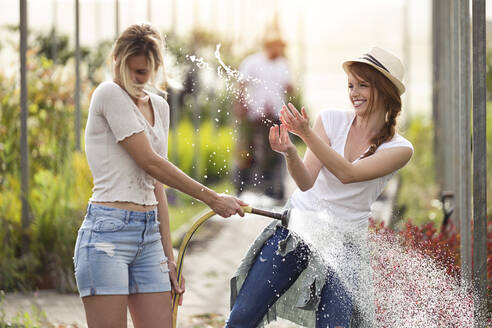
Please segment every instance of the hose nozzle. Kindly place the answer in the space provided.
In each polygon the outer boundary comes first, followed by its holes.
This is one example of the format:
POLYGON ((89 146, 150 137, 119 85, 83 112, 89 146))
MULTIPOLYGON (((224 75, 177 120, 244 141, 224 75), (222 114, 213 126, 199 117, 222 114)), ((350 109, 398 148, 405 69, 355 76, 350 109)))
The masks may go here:
POLYGON ((280 220, 283 226, 287 227, 289 215, 290 215, 290 210, 286 210, 282 213, 278 213, 259 209, 254 208, 250 206, 245 206, 243 208, 245 212, 268 217, 278 220, 280 220))

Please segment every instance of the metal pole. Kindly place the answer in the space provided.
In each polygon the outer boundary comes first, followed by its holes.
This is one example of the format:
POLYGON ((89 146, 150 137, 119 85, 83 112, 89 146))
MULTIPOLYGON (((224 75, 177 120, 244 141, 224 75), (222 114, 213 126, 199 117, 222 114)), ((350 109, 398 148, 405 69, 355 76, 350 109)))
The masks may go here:
POLYGON ((100 42, 102 38, 101 39, 102 28, 101 19, 101 15, 102 7, 100 2, 99 1, 95 1, 94 6, 94 18, 95 34, 96 44, 100 42))
POLYGON ((200 18, 199 5, 197 0, 192 0, 192 29, 193 33, 199 30, 200 28, 200 18))
POLYGON ((76 82, 75 89, 75 147, 76 151, 80 151, 81 148, 80 143, 80 115, 81 117, 80 108, 80 58, 79 25, 79 0, 75 0, 75 60, 76 58, 75 65, 76 82))
POLYGON ((120 29, 119 24, 120 26, 119 19, 119 0, 115 0, 115 38, 116 40, 119 36, 119 31, 120 29))
POLYGON ((458 79, 459 83, 458 102, 458 129, 456 135, 458 136, 457 183, 456 211, 460 224, 460 244, 461 261, 462 265, 461 270, 461 278, 468 283, 471 282, 472 274, 472 248, 471 244, 472 234, 471 222, 472 218, 471 211, 471 176, 470 167, 471 157, 470 140, 471 136, 470 127, 470 110, 471 108, 470 89, 470 17, 469 0, 459 0, 458 6, 459 10, 459 15, 457 24, 459 24, 458 49, 459 61, 457 66, 459 69, 459 75, 458 79))
POLYGON ((211 14, 212 24, 212 31, 214 35, 220 39, 221 39, 220 31, 219 26, 219 7, 218 0, 212 0, 212 10, 211 14))
MULTIPOLYGON (((454 145, 453 135, 455 130, 453 130, 454 114, 454 108, 455 108, 453 95, 455 91, 454 87, 453 72, 452 68, 453 62, 452 33, 452 20, 453 14, 451 1, 440 1, 440 39, 440 52, 441 56, 439 60, 440 64, 439 89, 439 121, 435 123, 439 125, 440 134, 439 145, 438 147, 441 152, 439 161, 442 169, 442 179, 441 190, 446 191, 450 190, 454 191, 455 181, 453 154, 456 149, 454 145)), ((458 227, 456 219, 456 215, 452 215, 451 219, 454 225, 458 227)))
POLYGON ((147 0, 147 20, 150 24, 152 21, 152 0, 147 0))
POLYGON ((476 295, 475 301, 480 304, 475 305, 474 328, 481 328, 486 326, 485 320, 487 287, 487 220, 486 216, 487 212, 486 153, 486 66, 485 62, 486 54, 486 35, 485 0, 473 0, 472 15, 473 37, 473 188, 474 248, 473 255, 474 265, 473 269, 474 287, 476 295))
MULTIPOLYGON (((440 14, 439 15, 441 9, 439 0, 433 0, 432 5, 432 56, 433 78, 432 88, 433 88, 432 104, 434 128, 434 146, 435 168, 442 167, 441 158, 441 152, 440 143, 442 131, 441 131, 439 122, 441 118, 440 113, 440 97, 439 99, 440 91, 440 76, 441 68, 440 59, 441 55, 440 38, 441 33, 440 14)), ((442 171, 436 169, 436 176, 438 184, 442 187, 442 171)))
POLYGON ((298 7, 298 18, 297 22, 298 44, 297 43, 298 51, 298 74, 299 72, 298 81, 298 85, 294 86, 302 89, 305 81, 306 61, 307 45, 305 31, 305 9, 303 4, 299 3, 298 7))
POLYGON ((411 44, 410 31, 410 20, 409 16, 410 8, 410 0, 405 0, 403 7, 403 60, 405 67, 405 83, 406 87, 405 98, 405 108, 404 113, 406 113, 405 117, 405 121, 409 121, 411 114, 411 86, 410 81, 411 73, 410 69, 411 65, 410 42, 411 44))
MULTIPOLYGON (((457 229, 461 229, 460 218, 456 209, 459 205, 460 193, 459 182, 459 158, 460 154, 459 145, 459 128, 460 80, 460 23, 460 8, 459 4, 461 0, 452 0, 450 4, 450 61, 448 69, 450 73, 449 86, 449 104, 447 116, 447 123, 444 127, 447 137, 444 141, 446 145, 447 152, 446 157, 449 159, 445 162, 450 174, 448 179, 449 183, 446 190, 452 190, 454 197, 455 210, 451 217, 457 229)), ((462 271, 465 275, 464 280, 466 276, 467 269, 463 270, 467 266, 466 259, 464 264, 462 261, 462 271)))
POLYGON ((28 92, 27 87, 26 57, 27 47, 27 5, 26 0, 20 0, 20 83, 21 91, 20 95, 21 115, 21 134, 20 138, 21 158, 21 199, 22 205, 21 214, 22 230, 23 228, 22 239, 22 252, 27 253, 29 249, 29 239, 27 231, 30 225, 29 210, 29 169, 28 146, 28 141, 27 136, 28 132, 27 125, 28 112, 27 101, 28 92))
POLYGON ((51 55, 53 62, 57 61, 58 44, 57 35, 57 25, 58 11, 57 0, 53 0, 52 3, 52 11, 53 15, 52 20, 52 24, 53 40, 51 50, 51 55))
POLYGON ((172 12, 171 21, 171 29, 170 29, 173 35, 175 35, 177 31, 177 0, 172 0, 172 5, 171 14, 172 12))

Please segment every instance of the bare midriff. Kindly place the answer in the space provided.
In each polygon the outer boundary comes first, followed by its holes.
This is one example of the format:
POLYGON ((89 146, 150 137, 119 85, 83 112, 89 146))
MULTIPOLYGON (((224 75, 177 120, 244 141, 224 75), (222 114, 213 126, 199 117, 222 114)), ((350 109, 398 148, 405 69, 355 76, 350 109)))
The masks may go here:
POLYGON ((156 208, 156 205, 143 205, 130 202, 97 202, 93 201, 92 204, 96 204, 109 207, 112 207, 125 210, 134 211, 145 212, 150 211, 156 208))

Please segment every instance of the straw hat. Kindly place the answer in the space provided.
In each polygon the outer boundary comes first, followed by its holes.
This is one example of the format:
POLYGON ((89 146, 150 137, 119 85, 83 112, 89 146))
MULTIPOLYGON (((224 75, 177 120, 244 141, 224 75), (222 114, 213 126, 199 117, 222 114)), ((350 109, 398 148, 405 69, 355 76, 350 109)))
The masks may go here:
POLYGON ((346 73, 350 72, 349 71, 349 67, 352 63, 357 62, 368 64, 376 69, 389 79, 397 88, 400 96, 405 92, 405 87, 402 81, 404 74, 404 66, 398 58, 392 54, 382 49, 377 47, 373 47, 369 52, 365 53, 358 58, 353 60, 345 61, 342 66, 346 73))
POLYGON ((263 35, 262 42, 263 40, 263 45, 275 44, 279 44, 283 46, 287 45, 282 36, 278 20, 278 15, 275 15, 273 21, 269 24, 267 25, 263 35))

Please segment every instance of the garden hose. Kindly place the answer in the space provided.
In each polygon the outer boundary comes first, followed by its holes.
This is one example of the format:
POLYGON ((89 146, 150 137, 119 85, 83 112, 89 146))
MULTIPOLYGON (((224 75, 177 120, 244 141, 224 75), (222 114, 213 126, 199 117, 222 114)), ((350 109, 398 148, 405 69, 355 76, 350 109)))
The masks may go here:
MULTIPOLYGON (((181 274, 184 255, 190 240, 193 235, 202 224, 216 214, 212 209, 204 214, 197 220, 194 223, 185 235, 182 242, 180 246, 178 257, 176 265, 177 267, 177 274, 178 286, 181 286, 182 276, 181 274)), ((282 214, 253 208, 250 206, 241 206, 245 213, 255 214, 273 218, 282 222, 282 225, 287 226, 287 222, 289 214, 288 210, 284 211, 282 214)), ((173 328, 176 328, 177 315, 178 307, 178 300, 180 295, 174 293, 173 300, 173 328)))

